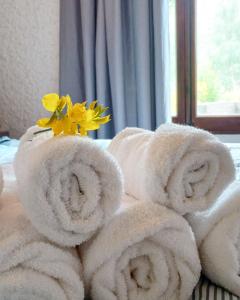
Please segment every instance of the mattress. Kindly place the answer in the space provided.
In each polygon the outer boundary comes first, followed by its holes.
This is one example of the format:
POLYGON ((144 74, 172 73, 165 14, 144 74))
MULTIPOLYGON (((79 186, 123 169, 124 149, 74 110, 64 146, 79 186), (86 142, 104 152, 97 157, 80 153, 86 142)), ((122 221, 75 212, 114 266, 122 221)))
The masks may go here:
MULTIPOLYGON (((199 282, 194 291, 191 299, 194 300, 236 300, 240 298, 235 296, 222 288, 216 285, 211 282, 206 278, 202 276, 199 282)), ((0 137, 0 164, 7 164, 12 163, 19 144, 18 140, 11 139, 7 137, 0 137)), ((236 176, 237 180, 240 180, 240 143, 225 144, 229 147, 235 164, 236 170, 236 176)), ((101 147, 105 150, 111 141, 112 140, 96 140, 100 147, 101 147)))

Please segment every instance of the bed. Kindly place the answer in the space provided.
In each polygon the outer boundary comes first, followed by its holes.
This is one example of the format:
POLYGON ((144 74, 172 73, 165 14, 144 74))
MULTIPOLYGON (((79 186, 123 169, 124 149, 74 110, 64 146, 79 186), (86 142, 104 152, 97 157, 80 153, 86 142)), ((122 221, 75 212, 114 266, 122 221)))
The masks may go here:
MULTIPOLYGON (((235 296, 231 294, 227 291, 220 287, 219 287, 211 282, 206 278, 203 275, 193 293, 192 298, 194 300, 236 300, 240 298, 235 296)), ((12 163, 16 152, 18 148, 19 142, 18 140, 11 139, 8 137, 0 137, 0 164, 7 164, 12 163)), ((240 180, 240 143, 232 143, 227 145, 230 150, 235 163, 236 171, 236 176, 237 180, 240 180)), ((111 140, 95 140, 103 148, 107 148, 111 140)))

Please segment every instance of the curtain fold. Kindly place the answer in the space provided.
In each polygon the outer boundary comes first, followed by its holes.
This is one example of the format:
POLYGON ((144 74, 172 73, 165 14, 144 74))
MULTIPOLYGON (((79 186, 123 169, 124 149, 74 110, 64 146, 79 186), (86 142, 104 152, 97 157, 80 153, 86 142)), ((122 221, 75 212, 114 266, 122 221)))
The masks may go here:
POLYGON ((90 101, 97 99, 103 104, 110 107, 112 117, 112 121, 97 132, 97 138, 110 138, 126 126, 137 126, 149 129, 154 129, 162 123, 170 120, 169 99, 170 84, 169 79, 169 40, 168 17, 168 0, 61 0, 60 37, 60 94, 71 94, 73 101, 85 100, 90 101))

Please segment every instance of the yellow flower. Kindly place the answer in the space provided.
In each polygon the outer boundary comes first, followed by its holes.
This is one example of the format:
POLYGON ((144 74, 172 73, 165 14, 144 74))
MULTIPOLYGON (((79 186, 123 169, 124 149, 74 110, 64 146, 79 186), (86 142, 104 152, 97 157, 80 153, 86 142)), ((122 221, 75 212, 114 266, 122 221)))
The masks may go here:
POLYGON ((109 108, 105 108, 101 105, 97 105, 97 101, 93 101, 89 106, 89 107, 85 112, 82 118, 78 120, 78 123, 80 127, 80 134, 83 135, 87 135, 88 131, 93 130, 95 130, 99 129, 102 124, 105 124, 109 122, 110 120, 110 115, 103 117, 102 118, 102 114, 109 108))
POLYGON ((48 111, 51 112, 62 111, 64 108, 66 104, 66 98, 70 97, 68 96, 62 97, 60 98, 58 94, 51 93, 53 94, 48 94, 43 97, 42 100, 43 107, 48 111))
POLYGON ((68 109, 67 113, 69 118, 74 122, 76 122, 81 119, 85 117, 86 109, 86 102, 82 102, 84 103, 77 103, 68 107, 68 109))
POLYGON ((45 109, 48 111, 53 113, 51 117, 49 118, 44 118, 37 121, 37 125, 40 127, 46 128, 50 128, 54 131, 54 135, 58 135, 63 132, 66 125, 68 121, 66 117, 63 112, 63 110, 65 107, 67 103, 71 102, 71 100, 70 96, 64 96, 60 98, 59 95, 55 94, 46 94, 42 99, 42 103, 45 109))
POLYGON ((86 106, 86 102, 80 103, 72 104, 71 100, 69 101, 67 101, 67 117, 65 121, 64 122, 64 134, 69 135, 74 135, 78 133, 79 121, 85 117, 86 109, 85 104, 86 106))
POLYGON ((110 121, 110 115, 102 117, 103 113, 109 108, 106 108, 101 105, 97 105, 97 100, 91 103, 87 109, 86 102, 79 103, 73 104, 69 95, 60 97, 56 94, 48 94, 43 97, 42 102, 43 105, 46 110, 52 113, 51 118, 44 118, 37 121, 37 125, 40 127, 52 129, 55 135, 63 134, 68 135, 75 135, 80 133, 80 135, 87 135, 89 130, 95 130, 99 129, 101 125, 106 123, 110 121), (63 109, 67 106, 66 110, 63 109))

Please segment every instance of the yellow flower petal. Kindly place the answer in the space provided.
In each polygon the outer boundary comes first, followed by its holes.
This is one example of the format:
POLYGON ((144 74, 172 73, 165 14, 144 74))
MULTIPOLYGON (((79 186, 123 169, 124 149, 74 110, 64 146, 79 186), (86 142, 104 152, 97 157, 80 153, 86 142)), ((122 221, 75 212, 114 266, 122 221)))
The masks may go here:
POLYGON ((103 117, 96 117, 95 111, 90 109, 87 109, 85 113, 85 118, 79 121, 78 123, 80 126, 81 130, 89 131, 90 130, 95 130, 99 129, 101 124, 104 124, 110 121, 110 115, 103 117))
POLYGON ((48 118, 41 118, 43 119, 39 119, 36 123, 39 127, 45 127, 43 128, 49 127, 48 124, 50 119, 48 118))
POLYGON ((87 130, 96 130, 100 128, 100 124, 95 123, 97 122, 91 121, 93 122, 87 122, 84 124, 82 124, 82 128, 83 127, 87 130))
POLYGON ((78 122, 85 118, 86 109, 85 104, 82 104, 78 103, 74 105, 71 112, 70 117, 73 121, 78 122))
POLYGON ((73 106, 71 98, 68 94, 66 97, 67 111, 68 118, 70 116, 73 106))
POLYGON ((42 103, 44 107, 47 111, 54 112, 57 108, 60 102, 59 95, 52 93, 53 94, 48 94, 43 97, 42 99, 42 103))
POLYGON ((78 134, 78 125, 74 123, 71 125, 71 134, 74 135, 78 134))
POLYGON ((110 120, 110 115, 107 115, 107 116, 96 119, 95 122, 96 122, 101 125, 104 124, 108 123, 111 119, 110 120))
POLYGON ((63 129, 63 133, 66 135, 74 135, 78 133, 78 128, 76 123, 72 123, 72 120, 66 117, 63 121, 62 119, 63 129))
POLYGON ((94 110, 95 107, 98 101, 97 100, 93 101, 91 104, 90 102, 89 109, 94 110))
POLYGON ((66 105, 66 99, 67 98, 64 97, 60 98, 59 103, 56 110, 57 111, 61 112, 64 108, 66 105))
POLYGON ((53 131, 55 136, 60 134, 64 131, 63 130, 64 125, 63 127, 63 121, 61 120, 54 120, 51 125, 51 127, 53 131))
POLYGON ((70 119, 66 117, 65 118, 61 120, 62 124, 63 132, 65 135, 70 134, 71 128, 71 124, 72 124, 70 119))
POLYGON ((108 111, 108 107, 103 107, 102 105, 98 105, 94 110, 97 117, 100 117, 107 109, 108 111))
POLYGON ((86 111, 86 115, 85 113, 86 119, 85 117, 86 122, 89 122, 93 120, 95 116, 95 111, 90 109, 87 109, 86 111))
POLYGON ((86 136, 87 134, 87 130, 86 132, 85 128, 80 128, 80 135, 82 136, 86 136))

